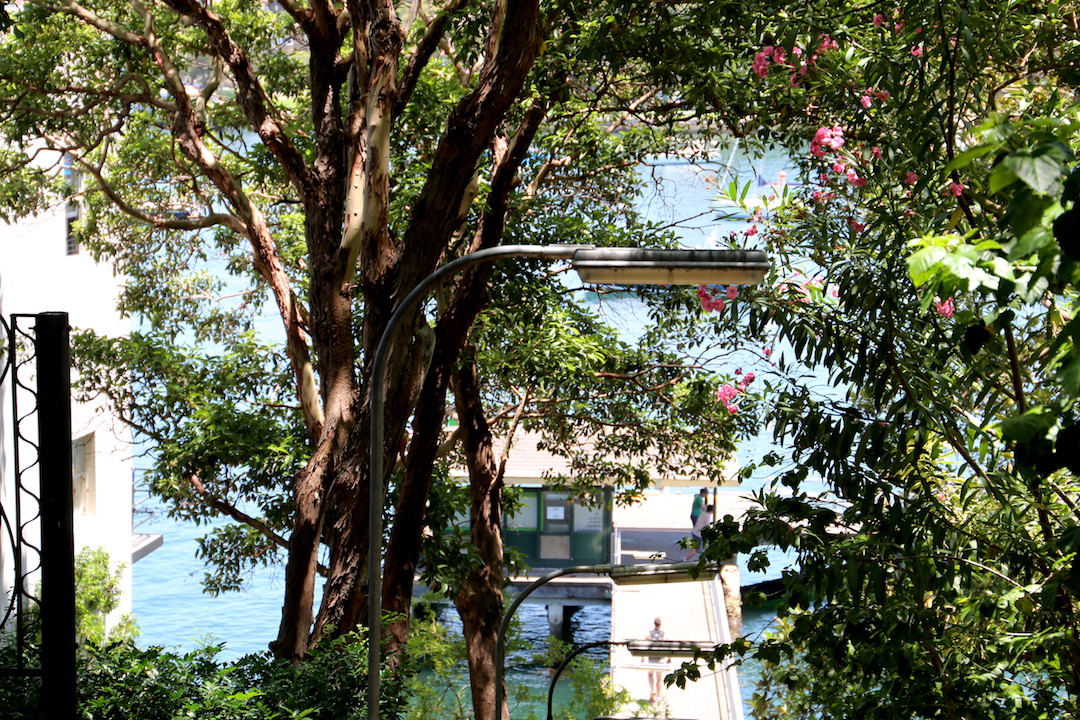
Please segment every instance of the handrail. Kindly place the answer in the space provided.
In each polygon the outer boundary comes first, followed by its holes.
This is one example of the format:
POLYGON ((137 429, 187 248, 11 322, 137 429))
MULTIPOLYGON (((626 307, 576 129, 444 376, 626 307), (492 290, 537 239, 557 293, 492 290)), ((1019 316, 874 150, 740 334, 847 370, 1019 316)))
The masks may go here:
MULTIPOLYGON (((727 703, 729 720, 744 720, 740 689, 736 667, 732 661, 729 659, 724 661, 721 673, 725 696, 727 703)), ((722 573, 718 573, 715 579, 709 583, 713 602, 714 616, 716 620, 719 643, 729 645, 732 641, 726 606, 723 596, 723 586, 722 573)))

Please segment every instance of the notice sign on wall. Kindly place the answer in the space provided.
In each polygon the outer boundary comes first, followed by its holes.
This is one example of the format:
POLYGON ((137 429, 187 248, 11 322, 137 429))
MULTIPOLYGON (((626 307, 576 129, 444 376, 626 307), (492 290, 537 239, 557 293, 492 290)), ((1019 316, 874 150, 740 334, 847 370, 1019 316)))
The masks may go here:
POLYGON ((566 506, 546 506, 546 519, 550 521, 562 521, 566 520, 566 506))

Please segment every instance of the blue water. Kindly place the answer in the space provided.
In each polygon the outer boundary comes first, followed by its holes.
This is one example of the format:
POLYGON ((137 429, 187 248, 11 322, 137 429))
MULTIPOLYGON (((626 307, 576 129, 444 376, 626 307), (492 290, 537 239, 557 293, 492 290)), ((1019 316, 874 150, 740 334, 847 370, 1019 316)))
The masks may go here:
MULTIPOLYGON (((134 611, 141 630, 140 646, 160 645, 184 652, 206 644, 224 644, 219 660, 232 660, 252 652, 262 652, 276 635, 283 588, 283 568, 275 567, 260 569, 247 581, 245 591, 212 597, 202 592, 201 581, 205 570, 196 555, 196 538, 207 530, 168 519, 160 512, 138 529, 143 532, 164 534, 163 546, 134 565, 134 611)), ((544 604, 526 602, 516 613, 522 622, 521 649, 508 655, 507 683, 510 689, 528 687, 542 704, 517 707, 516 717, 540 710, 551 680, 551 672, 535 663, 533 657, 546 645, 549 632, 544 604)), ((609 606, 587 606, 576 613, 570 623, 570 641, 575 645, 611 638, 609 606)), ((753 637, 766 629, 774 618, 773 612, 747 609, 744 614, 744 633, 753 637)), ((774 549, 769 552, 774 565, 766 573, 751 573, 741 566, 743 585, 775 577, 788 562, 787 556, 774 549)), ((752 663, 739 669, 745 710, 749 718, 748 700, 758 671, 752 663)), ((460 622, 450 606, 440 606, 438 620, 453 632, 460 632, 460 622)), ((569 698, 570 672, 560 678, 554 706, 561 707, 569 698)), ((601 648, 588 654, 603 662, 607 656, 601 648)))

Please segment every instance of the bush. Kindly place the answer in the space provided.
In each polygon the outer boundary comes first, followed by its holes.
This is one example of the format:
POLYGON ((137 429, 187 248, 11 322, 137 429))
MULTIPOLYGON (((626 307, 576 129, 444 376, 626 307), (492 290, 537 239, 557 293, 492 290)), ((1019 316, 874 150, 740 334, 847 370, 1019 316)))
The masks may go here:
MULTIPOLYGON (((159 647, 138 648, 129 640, 104 645, 84 644, 78 654, 78 704, 81 718, 88 720, 179 720, 187 717, 202 720, 283 720, 302 717, 311 720, 363 720, 366 716, 366 643, 353 635, 340 638, 315 649, 309 660, 296 666, 275 659, 268 652, 246 656, 231 664, 216 661, 222 646, 206 646, 182 655, 159 647)), ((0 702, 5 720, 45 720, 36 705, 39 684, 35 679, 4 677, 0 679, 0 702)), ((395 717, 403 699, 396 694, 391 683, 386 694, 387 717, 395 717)), ((14 649, 9 645, 0 649, 0 656, 10 656, 14 649)))

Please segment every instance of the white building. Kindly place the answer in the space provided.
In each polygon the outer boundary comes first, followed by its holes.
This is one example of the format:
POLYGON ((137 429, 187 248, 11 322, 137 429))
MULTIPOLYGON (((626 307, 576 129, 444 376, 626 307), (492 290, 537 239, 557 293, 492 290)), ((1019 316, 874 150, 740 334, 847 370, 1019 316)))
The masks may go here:
MULTIPOLYGON (((0 222, 0 313, 8 322, 11 315, 67 311, 72 329, 85 328, 113 336, 128 335, 131 321, 120 316, 115 307, 122 281, 108 265, 97 263, 79 248, 71 227, 78 217, 78 205, 58 203, 57 207, 9 226, 0 222)), ((112 565, 124 565, 123 597, 116 615, 131 611, 131 562, 149 550, 132 532, 132 503, 133 468, 130 430, 113 417, 102 402, 72 404, 75 551, 100 547, 108 552, 112 565)), ((0 494, 6 510, 12 506, 15 489, 14 443, 11 372, 0 386, 0 494)), ((5 606, 15 584, 12 552, 6 530, 0 540, 0 578, 5 606)), ((36 434, 36 423, 32 417, 22 431, 36 434)), ((37 481, 32 469, 26 477, 31 486, 37 481)), ((22 326, 32 328, 32 317, 21 320, 22 326)), ((27 567, 37 566, 35 557, 25 559, 27 567)), ((31 448, 23 442, 19 451, 25 456, 31 448)), ((20 396, 20 415, 28 412, 20 396)))

